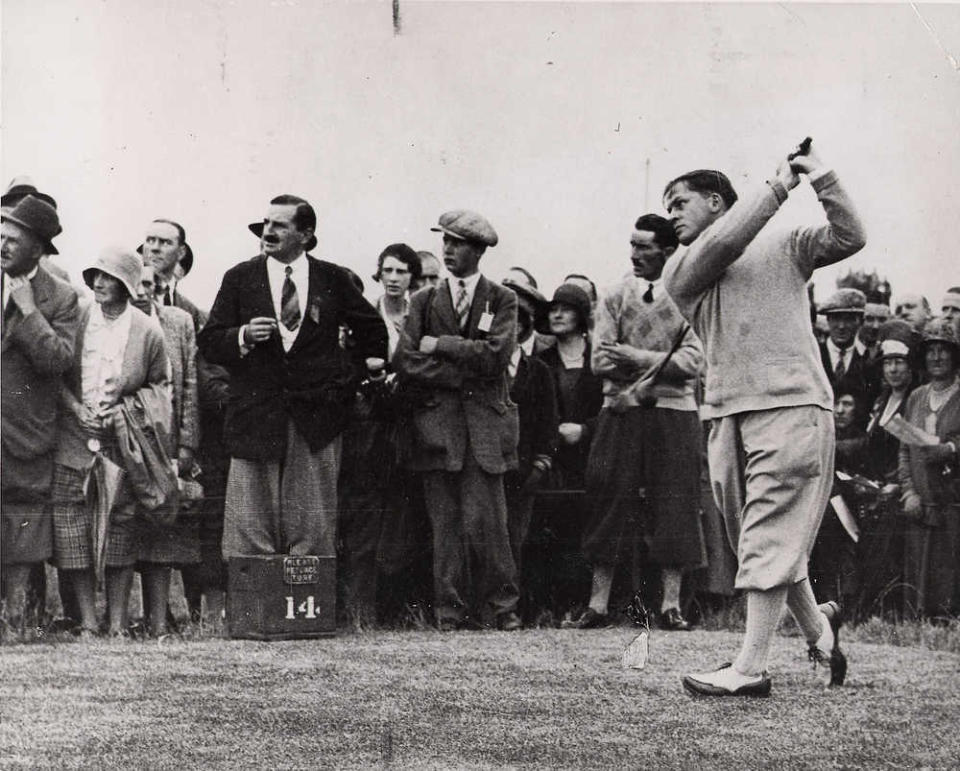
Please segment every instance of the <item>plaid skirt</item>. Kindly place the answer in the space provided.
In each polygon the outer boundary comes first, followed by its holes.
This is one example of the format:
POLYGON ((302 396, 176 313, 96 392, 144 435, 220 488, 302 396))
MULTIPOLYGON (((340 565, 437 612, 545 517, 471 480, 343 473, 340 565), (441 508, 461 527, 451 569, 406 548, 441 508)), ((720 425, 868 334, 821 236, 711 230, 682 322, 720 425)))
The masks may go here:
MULTIPOLYGON (((54 468, 52 487, 54 538, 53 561, 58 569, 77 570, 93 568, 93 544, 92 540, 93 514, 87 510, 84 500, 83 484, 88 472, 67 467, 57 464, 54 468)), ((139 520, 125 512, 120 522, 115 522, 112 515, 107 539, 106 562, 107 567, 129 567, 136 562, 138 554, 138 530, 139 520)), ((118 504, 116 508, 134 506, 132 502, 118 504)))

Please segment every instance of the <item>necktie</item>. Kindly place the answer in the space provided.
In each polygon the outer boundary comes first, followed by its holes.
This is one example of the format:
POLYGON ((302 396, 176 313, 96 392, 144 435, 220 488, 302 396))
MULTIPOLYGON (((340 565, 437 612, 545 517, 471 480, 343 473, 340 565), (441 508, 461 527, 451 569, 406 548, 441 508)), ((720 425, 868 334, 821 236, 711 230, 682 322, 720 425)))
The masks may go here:
POLYGON ((651 282, 648 287, 642 297, 643 301, 647 303, 651 303, 654 298, 653 289, 653 285, 651 282))
POLYGON ((283 284, 281 298, 281 321, 288 330, 293 331, 300 325, 301 315, 296 287, 291 278, 292 268, 288 265, 285 269, 286 276, 283 284))
POLYGON ((172 304, 170 290, 169 285, 164 288, 164 292, 163 305, 166 306, 171 306, 172 304))
POLYGON ((845 363, 846 353, 846 349, 841 349, 839 353, 839 358, 835 370, 835 379, 838 380, 844 376, 846 369, 845 363))
POLYGON ((457 282, 459 287, 457 295, 455 309, 458 316, 460 329, 463 330, 466 328, 469 312, 469 304, 467 300, 467 292, 465 283, 462 279, 457 282))

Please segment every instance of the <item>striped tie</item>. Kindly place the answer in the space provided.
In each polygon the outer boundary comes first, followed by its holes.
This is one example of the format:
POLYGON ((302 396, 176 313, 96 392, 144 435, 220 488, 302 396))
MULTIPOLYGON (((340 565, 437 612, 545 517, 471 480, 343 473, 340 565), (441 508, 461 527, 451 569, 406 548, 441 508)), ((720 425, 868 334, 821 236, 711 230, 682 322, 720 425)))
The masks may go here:
POLYGON ((288 265, 285 269, 286 276, 282 287, 281 304, 281 321, 288 330, 292 331, 296 330, 300 323, 301 315, 296 287, 291 278, 292 268, 288 265))
POLYGON ((465 330, 467 323, 470 308, 467 297, 467 292, 465 283, 462 279, 457 282, 459 287, 457 296, 455 309, 459 320, 459 326, 461 330, 465 330))

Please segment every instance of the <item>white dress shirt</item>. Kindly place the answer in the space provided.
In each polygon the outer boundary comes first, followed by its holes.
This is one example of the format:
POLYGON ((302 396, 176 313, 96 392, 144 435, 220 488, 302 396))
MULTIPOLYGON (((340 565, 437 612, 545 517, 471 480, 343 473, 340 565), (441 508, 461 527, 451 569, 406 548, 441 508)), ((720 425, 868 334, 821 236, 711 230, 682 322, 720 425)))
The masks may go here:
MULTIPOLYGON (((269 287, 282 344, 285 352, 289 352, 294 343, 308 312, 309 266, 305 253, 301 252, 291 263, 286 264, 268 256, 266 260, 269 287), (286 278, 286 269, 289 265, 291 269, 290 277, 296 289, 301 317, 300 323, 295 330, 288 330, 281 321, 283 284, 286 278)), ((238 337, 241 355, 246 355, 252 348, 244 341, 244 330, 246 325, 241 325, 238 337)))
POLYGON ((129 304, 116 319, 107 319, 103 314, 101 305, 95 302, 91 309, 88 324, 84 334, 81 362, 81 391, 83 404, 99 415, 118 402, 123 372, 123 362, 131 327, 133 310, 129 304))

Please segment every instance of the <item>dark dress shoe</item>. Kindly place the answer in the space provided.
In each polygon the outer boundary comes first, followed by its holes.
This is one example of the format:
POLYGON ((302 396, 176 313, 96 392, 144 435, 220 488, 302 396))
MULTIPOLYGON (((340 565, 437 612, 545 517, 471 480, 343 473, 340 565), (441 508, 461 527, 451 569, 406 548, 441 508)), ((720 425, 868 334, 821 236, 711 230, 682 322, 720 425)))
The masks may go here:
POLYGON ((601 614, 593 609, 588 607, 580 616, 573 620, 562 623, 562 628, 585 629, 589 629, 605 627, 609 624, 609 617, 605 614, 601 614))
POLYGON ((842 622, 842 616, 840 608, 836 602, 831 601, 818 606, 819 610, 825 615, 833 633, 834 643, 829 655, 812 644, 808 650, 808 657, 815 667, 818 665, 829 666, 830 670, 830 677, 829 686, 843 686, 847 670, 847 660, 839 645, 839 633, 842 622))
POLYGON ((518 615, 514 612, 511 611, 497 615, 497 626, 500 631, 515 631, 522 628, 522 622, 518 615))
MULTIPOLYGON (((689 675, 683 677, 682 682, 684 689, 693 696, 745 697, 768 697, 771 691, 772 683, 771 679, 765 671, 757 680, 746 684, 732 690, 699 680, 695 676, 689 675)), ((724 669, 732 665, 726 664, 719 668, 724 669)))
POLYGON ((665 630, 676 631, 688 631, 692 628, 690 623, 685 620, 677 608, 670 608, 660 614, 660 628, 665 630))

